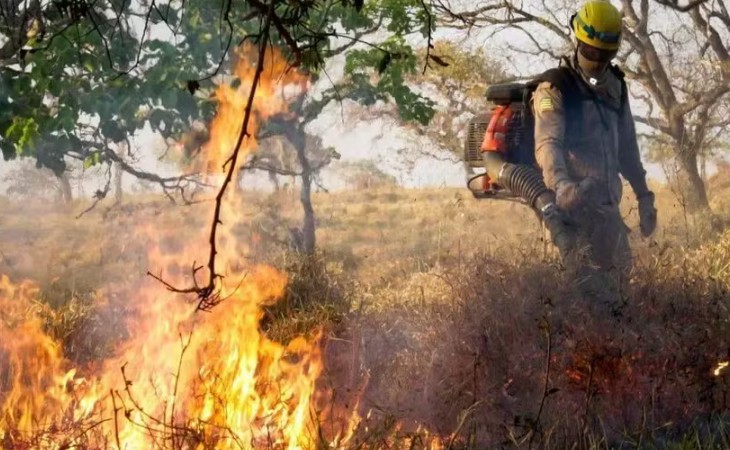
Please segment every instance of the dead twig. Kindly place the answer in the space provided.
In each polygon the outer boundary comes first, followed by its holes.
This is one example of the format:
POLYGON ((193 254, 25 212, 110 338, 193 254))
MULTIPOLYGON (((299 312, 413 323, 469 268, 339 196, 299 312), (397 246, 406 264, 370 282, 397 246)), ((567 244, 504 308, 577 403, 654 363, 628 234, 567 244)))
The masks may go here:
POLYGON ((551 328, 549 323, 547 317, 543 317, 541 327, 545 333, 547 343, 546 356, 546 362, 542 397, 538 411, 533 425, 533 429, 530 437, 529 448, 532 448, 533 442, 538 430, 541 416, 548 397, 553 393, 550 387, 550 377, 552 353, 552 341, 551 328))
POLYGON ((119 430, 118 412, 122 409, 116 405, 115 391, 110 390, 111 399, 112 399, 114 419, 114 426, 115 430, 114 435, 117 446, 120 450, 122 448, 120 439, 119 430))
POLYGON ((79 219, 96 208, 96 207, 101 201, 105 199, 109 192, 111 184, 111 180, 112 176, 111 171, 111 165, 109 165, 107 169, 107 178, 106 183, 103 189, 97 190, 94 196, 94 202, 86 209, 76 216, 76 219, 79 219))
POLYGON ((237 169, 237 164, 241 146, 244 139, 250 138, 249 123, 253 112, 254 100, 263 71, 270 29, 274 15, 274 3, 269 6, 269 12, 258 37, 259 43, 258 59, 243 117, 240 131, 231 155, 224 164, 226 171, 226 176, 216 196, 213 217, 209 239, 210 251, 207 265, 208 271, 208 284, 199 287, 196 282, 192 287, 182 289, 174 286, 149 272, 151 276, 164 284, 168 290, 179 293, 196 293, 198 298, 197 309, 205 311, 211 309, 222 301, 217 285, 217 283, 224 277, 216 271, 216 259, 218 252, 216 243, 218 227, 223 224, 221 219, 223 199, 237 169))

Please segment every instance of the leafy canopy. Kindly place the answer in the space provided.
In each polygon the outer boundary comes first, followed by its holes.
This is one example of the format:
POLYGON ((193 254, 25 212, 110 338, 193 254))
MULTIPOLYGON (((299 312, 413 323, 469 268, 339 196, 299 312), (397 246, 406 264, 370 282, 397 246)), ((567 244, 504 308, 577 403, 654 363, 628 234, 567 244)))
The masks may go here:
MULTIPOLYGON (((226 71, 232 49, 242 41, 260 39, 262 19, 271 12, 267 3, 259 0, 192 0, 163 3, 154 1, 97 0, 69 2, 73 7, 64 9, 59 2, 33 3, 28 7, 16 6, 9 17, 32 17, 0 28, 7 42, 0 50, 0 144, 4 158, 29 157, 58 174, 63 172, 68 157, 83 160, 86 166, 108 162, 111 148, 148 126, 167 138, 178 138, 195 123, 209 121, 216 107, 209 98, 218 75, 226 71)), ((406 37, 412 35, 431 36, 430 11, 418 0, 376 0, 368 2, 324 0, 301 2, 274 0, 271 41, 287 53, 292 64, 309 71, 316 80, 324 71, 326 60, 346 52, 346 77, 336 88, 368 106, 378 100, 396 102, 403 119, 427 123, 433 116, 433 103, 409 88, 406 78, 418 70, 418 61, 406 37)), ((313 114, 317 114, 327 105, 321 104, 313 114)))

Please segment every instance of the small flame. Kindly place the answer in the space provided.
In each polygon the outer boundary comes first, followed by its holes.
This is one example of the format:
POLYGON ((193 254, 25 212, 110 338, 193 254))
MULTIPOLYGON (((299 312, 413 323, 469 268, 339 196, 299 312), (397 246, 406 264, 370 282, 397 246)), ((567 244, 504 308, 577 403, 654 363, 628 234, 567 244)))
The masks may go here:
POLYGON ((715 368, 713 372, 714 376, 720 376, 723 370, 729 366, 730 362, 727 361, 723 361, 718 363, 717 367, 715 368))

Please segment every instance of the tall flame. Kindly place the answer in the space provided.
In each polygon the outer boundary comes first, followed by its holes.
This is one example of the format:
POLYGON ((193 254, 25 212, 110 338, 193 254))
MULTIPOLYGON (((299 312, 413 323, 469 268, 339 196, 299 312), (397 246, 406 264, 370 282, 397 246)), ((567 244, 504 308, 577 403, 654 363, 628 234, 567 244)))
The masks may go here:
MULTIPOLYGON (((194 305, 149 279, 133 291, 125 292, 130 313, 127 327, 129 336, 97 370, 80 377, 81 368, 72 368, 58 343, 45 332, 34 301, 38 290, 29 282, 13 285, 5 275, 0 280, 0 310, 7 312, 0 320, 0 442, 13 448, 59 449, 82 444, 89 448, 116 448, 127 450, 158 448, 194 449, 265 448, 310 449, 317 443, 317 419, 313 411, 316 382, 323 366, 318 336, 295 339, 285 345, 269 340, 259 329, 263 306, 271 304, 283 295, 287 281, 286 276, 270 266, 247 266, 241 257, 246 243, 237 242, 230 225, 236 220, 234 201, 228 196, 222 211, 228 221, 219 238, 219 255, 225 275, 219 287, 225 301, 206 314, 196 313, 194 305), (75 426, 64 432, 64 424, 83 424, 87 427, 75 426)), ((216 93, 219 109, 210 127, 211 137, 203 152, 205 170, 211 174, 220 173, 237 140, 255 66, 249 48, 242 51, 235 73, 241 81, 240 89, 221 83, 216 93)), ((293 70, 286 71, 286 63, 277 52, 267 52, 264 75, 257 89, 249 130, 252 136, 259 125, 273 114, 286 112, 285 87, 307 88, 307 78, 293 70)), ((207 228, 181 252, 163 252, 166 230, 146 228, 139 231, 157 242, 148 249, 150 266, 165 269, 163 276, 170 282, 190 283, 190 262, 203 260, 207 252, 207 228)), ((241 152, 252 152, 257 147, 254 138, 244 139, 241 152)))
MULTIPOLYGON (((245 46, 239 54, 240 59, 234 71, 235 78, 241 82, 238 88, 227 84, 220 84, 215 95, 218 106, 217 114, 210 127, 210 139, 203 149, 204 157, 195 164, 204 163, 198 168, 212 175, 225 170, 226 163, 237 142, 248 102, 249 89, 255 76, 257 54, 251 46, 245 46)), ((276 50, 269 48, 266 55, 266 63, 256 90, 253 104, 254 108, 249 120, 248 129, 250 136, 243 140, 239 151, 243 153, 239 158, 240 162, 246 154, 255 150, 257 146, 255 131, 259 129, 261 124, 275 114, 287 113, 287 93, 299 94, 308 88, 308 79, 299 72, 288 67, 286 62, 276 50)))

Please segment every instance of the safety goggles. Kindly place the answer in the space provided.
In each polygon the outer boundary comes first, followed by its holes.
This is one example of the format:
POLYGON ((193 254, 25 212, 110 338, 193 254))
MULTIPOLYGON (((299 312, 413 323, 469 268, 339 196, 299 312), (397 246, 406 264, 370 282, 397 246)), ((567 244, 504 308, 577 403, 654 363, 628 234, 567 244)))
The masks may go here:
POLYGON ((589 45, 582 42, 578 42, 578 50, 583 57, 588 60, 600 63, 607 63, 611 61, 617 54, 617 50, 606 50, 597 48, 589 45))
POLYGON ((574 19, 579 27, 583 30, 590 39, 596 39, 604 43, 609 44, 615 44, 619 43, 620 39, 620 33, 596 31, 594 27, 584 22, 579 15, 575 15, 574 19))

